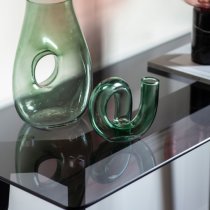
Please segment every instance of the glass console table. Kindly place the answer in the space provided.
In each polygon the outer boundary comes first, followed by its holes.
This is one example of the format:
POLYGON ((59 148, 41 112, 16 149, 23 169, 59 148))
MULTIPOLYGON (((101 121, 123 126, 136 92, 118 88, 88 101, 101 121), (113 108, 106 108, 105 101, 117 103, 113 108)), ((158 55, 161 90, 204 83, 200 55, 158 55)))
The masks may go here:
MULTIPOLYGON (((80 121, 70 126, 48 131, 33 128, 21 121, 12 105, 0 110, 0 168, 1 190, 0 194, 4 195, 1 204, 3 209, 11 208, 11 189, 15 188, 32 195, 60 209, 94 209, 94 206, 101 202, 131 186, 150 177, 151 183, 160 171, 165 179, 161 182, 169 188, 170 195, 162 190, 163 200, 167 201, 164 209, 184 209, 182 202, 177 201, 177 196, 173 197, 177 192, 183 196, 181 191, 173 190, 172 181, 176 179, 180 190, 183 183, 188 183, 191 187, 196 181, 179 180, 179 175, 190 172, 189 166, 193 165, 193 169, 198 172, 199 179, 203 182, 204 195, 201 208, 197 202, 199 209, 209 209, 209 161, 210 147, 209 143, 210 133, 210 90, 209 86, 192 80, 168 74, 157 73, 154 69, 148 69, 147 61, 177 47, 189 42, 189 34, 128 59, 94 73, 94 83, 96 84, 103 79, 112 76, 119 76, 126 80, 131 87, 134 100, 134 113, 139 103, 139 81, 143 76, 151 75, 160 79, 160 94, 158 112, 152 127, 142 138, 129 143, 110 143, 104 140, 95 133, 90 125, 87 112, 80 121), (203 172, 207 178, 202 177, 203 172), (204 171, 199 174, 199 170, 204 171)), ((139 188, 137 192, 144 194, 148 189, 139 188)), ((188 176, 195 177, 195 173, 193 172, 188 176)), ((195 200, 200 196, 195 194, 195 200)))

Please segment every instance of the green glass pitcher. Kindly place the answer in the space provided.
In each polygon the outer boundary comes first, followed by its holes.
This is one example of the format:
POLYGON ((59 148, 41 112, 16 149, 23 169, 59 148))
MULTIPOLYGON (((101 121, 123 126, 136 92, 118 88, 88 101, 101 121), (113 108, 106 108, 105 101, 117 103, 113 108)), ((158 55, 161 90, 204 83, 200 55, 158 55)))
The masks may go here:
POLYGON ((66 125, 78 119, 83 113, 86 108, 92 85, 91 60, 88 48, 79 26, 74 10, 72 0, 27 0, 24 21, 16 54, 13 73, 13 91, 15 106, 17 111, 23 120, 38 128, 51 128, 66 125), (45 79, 40 81, 37 73, 44 74, 52 64, 52 69, 50 73, 45 79), (44 65, 41 69, 40 66, 49 56, 53 62, 44 65))

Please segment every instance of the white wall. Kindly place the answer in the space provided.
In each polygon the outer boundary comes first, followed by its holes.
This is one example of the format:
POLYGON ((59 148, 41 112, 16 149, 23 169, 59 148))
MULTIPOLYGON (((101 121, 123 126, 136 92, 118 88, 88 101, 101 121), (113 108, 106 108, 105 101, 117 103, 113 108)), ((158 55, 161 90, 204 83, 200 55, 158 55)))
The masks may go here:
MULTIPOLYGON (((75 7, 82 29, 83 30, 89 46, 94 66, 105 66, 121 60, 181 35, 191 30, 191 7, 187 5, 181 0, 152 0, 154 1, 143 0, 74 0, 75 7)), ((0 44, 1 48, 0 53, 0 108, 5 104, 5 102, 12 101, 12 73, 15 54, 25 10, 25 0, 11 1, 5 1, 1 0, 0 5, 0 24, 1 28, 0 39, 0 44)))

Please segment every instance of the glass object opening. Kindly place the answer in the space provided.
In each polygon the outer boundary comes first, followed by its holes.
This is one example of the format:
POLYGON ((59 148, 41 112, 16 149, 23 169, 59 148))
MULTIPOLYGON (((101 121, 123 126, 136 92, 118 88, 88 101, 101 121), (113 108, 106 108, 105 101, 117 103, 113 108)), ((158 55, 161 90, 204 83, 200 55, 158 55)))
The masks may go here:
POLYGON ((33 73, 32 73, 35 83, 40 87, 44 87, 50 85, 54 80, 55 79, 58 72, 57 57, 53 54, 50 52, 46 52, 39 54, 34 60, 32 67, 33 69, 32 68, 33 73))

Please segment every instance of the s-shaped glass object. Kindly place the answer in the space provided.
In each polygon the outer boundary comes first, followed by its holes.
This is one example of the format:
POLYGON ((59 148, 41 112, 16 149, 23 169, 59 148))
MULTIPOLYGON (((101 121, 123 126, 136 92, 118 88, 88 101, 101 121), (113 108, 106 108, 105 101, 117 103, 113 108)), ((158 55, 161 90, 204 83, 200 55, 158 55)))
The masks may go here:
POLYGON ((109 141, 118 142, 124 142, 133 140, 143 135, 149 128, 153 122, 156 114, 158 104, 159 90, 159 80, 152 77, 145 77, 141 79, 141 101, 136 115, 132 120, 132 96, 131 91, 127 83, 122 79, 113 77, 108 79, 97 85, 92 94, 90 100, 89 104, 89 108, 90 118, 92 125, 98 134, 104 138, 109 141), (109 101, 112 96, 114 96, 115 102, 115 115, 113 120, 109 119, 107 110, 109 101))

